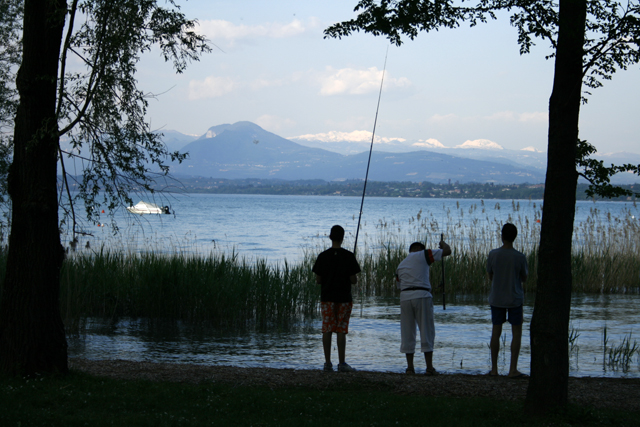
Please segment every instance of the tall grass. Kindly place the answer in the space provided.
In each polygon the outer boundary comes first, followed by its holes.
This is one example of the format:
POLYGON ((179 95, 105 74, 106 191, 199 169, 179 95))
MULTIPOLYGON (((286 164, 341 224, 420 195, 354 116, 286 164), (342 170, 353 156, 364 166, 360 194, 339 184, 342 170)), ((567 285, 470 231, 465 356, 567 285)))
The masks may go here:
MULTIPOLYGON (((241 257, 233 250, 228 253, 213 253, 207 256, 179 253, 108 251, 84 251, 70 255, 64 262, 61 274, 61 309, 69 325, 87 317, 137 317, 183 319, 237 327, 279 325, 314 316, 318 313, 319 289, 311 269, 318 253, 326 247, 304 247, 304 257, 294 265, 287 262, 276 264, 241 257)), ((450 209, 443 205, 446 216, 421 211, 405 222, 379 220, 372 235, 364 235, 356 254, 362 269, 353 297, 397 295, 394 277, 397 266, 406 256, 411 241, 422 241, 430 248, 436 248, 442 232, 454 253, 445 259, 447 295, 488 294, 490 286, 486 273, 486 260, 489 250, 501 246, 500 231, 504 222, 514 222, 519 232, 514 246, 528 256, 529 278, 525 284, 525 291, 534 293, 537 280, 537 250, 542 206, 533 203, 533 216, 521 214, 520 201, 503 204, 492 202, 491 209, 500 213, 501 218, 489 218, 484 200, 465 208, 450 209)), ((635 211, 627 210, 619 218, 605 215, 593 206, 588 219, 575 227, 572 259, 573 289, 578 292, 595 293, 638 292, 640 288, 640 226, 635 211)), ((435 295, 439 293, 443 263, 432 264, 431 280, 435 295)), ((6 263, 6 248, 0 248, 0 298, 6 263)), ((345 242, 348 249, 352 243, 345 242)))
POLYGON ((632 334, 630 331, 628 335, 623 336, 621 344, 609 346, 609 339, 607 335, 606 324, 603 331, 603 349, 604 351, 603 366, 616 370, 620 369, 624 372, 629 371, 629 366, 632 361, 633 356, 640 353, 640 347, 635 339, 631 345, 632 334))
POLYGON ((270 265, 262 260, 252 263, 234 253, 230 255, 221 254, 202 257, 181 254, 161 255, 153 253, 129 254, 101 251, 93 255, 83 254, 68 258, 64 263, 61 276, 61 307, 63 315, 68 321, 91 316, 116 318, 121 316, 134 317, 182 319, 193 321, 206 321, 214 324, 235 327, 250 326, 265 327, 272 324, 284 325, 301 317, 307 317, 315 312, 320 294, 307 262, 293 267, 287 263, 280 265, 270 265))
MULTIPOLYGON (((519 232, 513 247, 527 255, 529 275, 524 287, 526 292, 535 292, 538 264, 538 246, 542 213, 542 206, 532 202, 534 210, 532 217, 521 213, 520 202, 513 201, 505 207, 496 202, 492 209, 502 213, 502 219, 488 218, 484 200, 465 209, 458 207, 457 213, 444 206, 445 214, 443 220, 441 215, 423 215, 422 211, 405 223, 380 221, 376 227, 377 235, 369 238, 364 251, 359 257, 362 261, 365 293, 372 295, 388 295, 394 293, 393 272, 399 263, 407 254, 410 242, 421 241, 429 248, 437 248, 440 234, 444 234, 444 239, 452 248, 452 256, 445 258, 446 294, 487 294, 491 288, 486 273, 486 259, 490 250, 501 246, 501 228, 505 222, 515 223, 519 232)), ((573 290, 577 292, 594 293, 611 293, 638 292, 640 288, 640 224, 636 213, 627 208, 620 217, 605 215, 593 206, 586 221, 576 225, 572 247, 573 290)), ((432 265, 431 281, 434 287, 442 282, 442 262, 432 265)))

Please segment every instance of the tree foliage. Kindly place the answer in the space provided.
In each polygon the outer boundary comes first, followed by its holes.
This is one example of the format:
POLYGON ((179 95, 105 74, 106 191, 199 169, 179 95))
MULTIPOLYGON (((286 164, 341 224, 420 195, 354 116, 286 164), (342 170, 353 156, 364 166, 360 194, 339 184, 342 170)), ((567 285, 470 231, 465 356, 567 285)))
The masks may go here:
POLYGON ((7 193, 7 179, 8 169, 11 162, 13 122, 16 111, 18 98, 15 83, 16 74, 20 61, 20 46, 22 11, 22 2, 18 0, 7 0, 0 3, 0 213, 3 219, 0 223, 0 241, 4 240, 5 228, 9 225, 10 211, 10 200, 7 193))
POLYGON ((578 174, 589 182, 588 188, 584 191, 588 197, 593 198, 598 196, 604 198, 614 198, 622 196, 629 196, 634 195, 640 198, 640 193, 618 186, 611 185, 611 176, 618 173, 631 172, 640 176, 640 165, 636 165, 630 164, 605 166, 603 161, 591 158, 590 155, 596 151, 596 148, 585 140, 578 140, 576 164, 578 169, 578 174))
MULTIPOLYGON (((149 98, 154 96, 139 89, 136 73, 142 55, 159 53, 167 61, 171 62, 178 73, 183 72, 191 61, 197 61, 200 55, 211 50, 204 37, 194 32, 196 21, 187 19, 173 0, 164 5, 155 0, 73 0, 68 6, 68 18, 61 56, 56 113, 63 143, 59 151, 63 180, 59 200, 64 213, 62 224, 70 217, 74 233, 77 221, 75 206, 80 201, 84 204, 87 218, 93 222, 99 219, 99 205, 106 204, 111 212, 123 204, 131 204, 130 193, 140 189, 153 192, 151 185, 155 179, 167 176, 169 169, 167 160, 182 161, 186 155, 168 151, 161 140, 162 134, 151 129, 145 117, 149 98), (75 183, 75 171, 66 171, 66 165, 78 165, 82 171, 82 179, 75 183)), ((21 41, 23 0, 10 0, 0 3, 0 159, 0 202, 4 207, 9 202, 6 192, 6 178, 11 159, 13 122, 18 100, 15 84, 16 73, 21 59, 21 41)))
POLYGON ((69 149, 60 150, 61 159, 65 157, 81 162, 83 171, 82 181, 76 183, 78 191, 73 197, 69 189, 70 174, 64 171, 64 194, 70 203, 65 205, 65 212, 72 215, 75 228, 74 200, 83 200, 88 218, 95 221, 99 218, 99 204, 106 204, 111 212, 120 205, 131 203, 129 195, 132 190, 141 189, 154 192, 150 185, 155 178, 168 175, 167 159, 182 161, 186 156, 177 152, 170 153, 162 142, 160 133, 152 131, 145 117, 150 95, 140 91, 136 76, 137 65, 143 54, 154 51, 156 46, 165 60, 172 62, 176 72, 182 73, 190 61, 198 60, 199 55, 210 50, 204 37, 194 31, 195 21, 187 20, 173 1, 168 1, 169 8, 163 7, 155 0, 130 0, 114 2, 109 0, 74 0, 69 9, 69 18, 61 58, 57 111, 61 136, 65 138, 69 149), (82 66, 70 66, 72 57, 79 60, 82 66))

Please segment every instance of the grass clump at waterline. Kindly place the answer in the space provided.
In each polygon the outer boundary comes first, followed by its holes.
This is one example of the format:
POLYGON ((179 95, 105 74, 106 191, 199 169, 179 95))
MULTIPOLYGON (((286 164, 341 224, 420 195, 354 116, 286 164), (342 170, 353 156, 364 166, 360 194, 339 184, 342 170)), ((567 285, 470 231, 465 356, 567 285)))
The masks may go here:
POLYGON ((602 425, 633 426, 637 421, 637 414, 628 411, 588 409, 572 405, 567 412, 536 419, 524 415, 521 403, 481 398, 452 398, 399 394, 374 388, 367 382, 343 384, 337 381, 335 388, 319 390, 306 387, 270 388, 263 386, 232 386, 228 384, 203 382, 199 384, 108 379, 73 371, 65 377, 45 377, 28 379, 0 379, 0 426, 36 425, 81 426, 124 425, 128 426, 211 425, 310 426, 345 425, 356 426, 387 425, 474 426, 517 425, 533 426, 560 425, 578 425, 591 426, 602 425))

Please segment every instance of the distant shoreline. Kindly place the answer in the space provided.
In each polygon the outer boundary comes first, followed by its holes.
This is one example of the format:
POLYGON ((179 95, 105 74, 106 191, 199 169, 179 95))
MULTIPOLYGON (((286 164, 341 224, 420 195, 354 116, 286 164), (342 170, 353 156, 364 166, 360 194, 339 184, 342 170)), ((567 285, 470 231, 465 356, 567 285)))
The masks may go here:
MULTIPOLYGON (((279 180, 203 178, 177 178, 174 187, 188 193, 223 194, 298 195, 310 195, 362 197, 364 181, 360 180, 330 181, 318 180, 301 180, 291 181, 279 180)), ((368 181, 365 196, 374 197, 430 198, 504 200, 523 199, 542 200, 544 195, 544 184, 520 184, 504 185, 481 183, 458 183, 436 184, 425 182, 390 182, 368 181)), ((592 200, 586 196, 587 184, 578 184, 576 195, 577 200, 592 200)), ((618 197, 610 201, 634 201, 634 197, 618 197)), ((620 187, 637 191, 640 184, 634 185, 620 185, 620 187)))

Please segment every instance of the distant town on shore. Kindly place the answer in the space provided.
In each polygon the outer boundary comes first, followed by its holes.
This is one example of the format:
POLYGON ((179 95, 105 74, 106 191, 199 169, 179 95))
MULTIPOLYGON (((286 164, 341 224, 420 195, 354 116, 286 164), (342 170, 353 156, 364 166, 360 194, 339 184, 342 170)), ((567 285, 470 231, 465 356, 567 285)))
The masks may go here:
MULTIPOLYGON (((181 178, 174 185, 176 190, 192 193, 227 194, 301 195, 346 196, 362 196, 364 184, 363 180, 328 181, 320 180, 299 180, 293 181, 261 179, 227 179, 205 178, 181 178)), ((542 200, 544 195, 544 184, 522 184, 502 185, 487 183, 466 183, 452 182, 444 184, 435 184, 427 182, 388 182, 368 181, 366 189, 366 196, 375 197, 447 198, 462 199, 537 199, 542 200)), ((585 192, 589 184, 578 184, 577 191, 577 200, 589 200, 585 192)), ((620 187, 638 191, 640 184, 634 185, 621 185, 620 187)), ((622 201, 634 201, 635 197, 621 197, 611 200, 622 201)))

